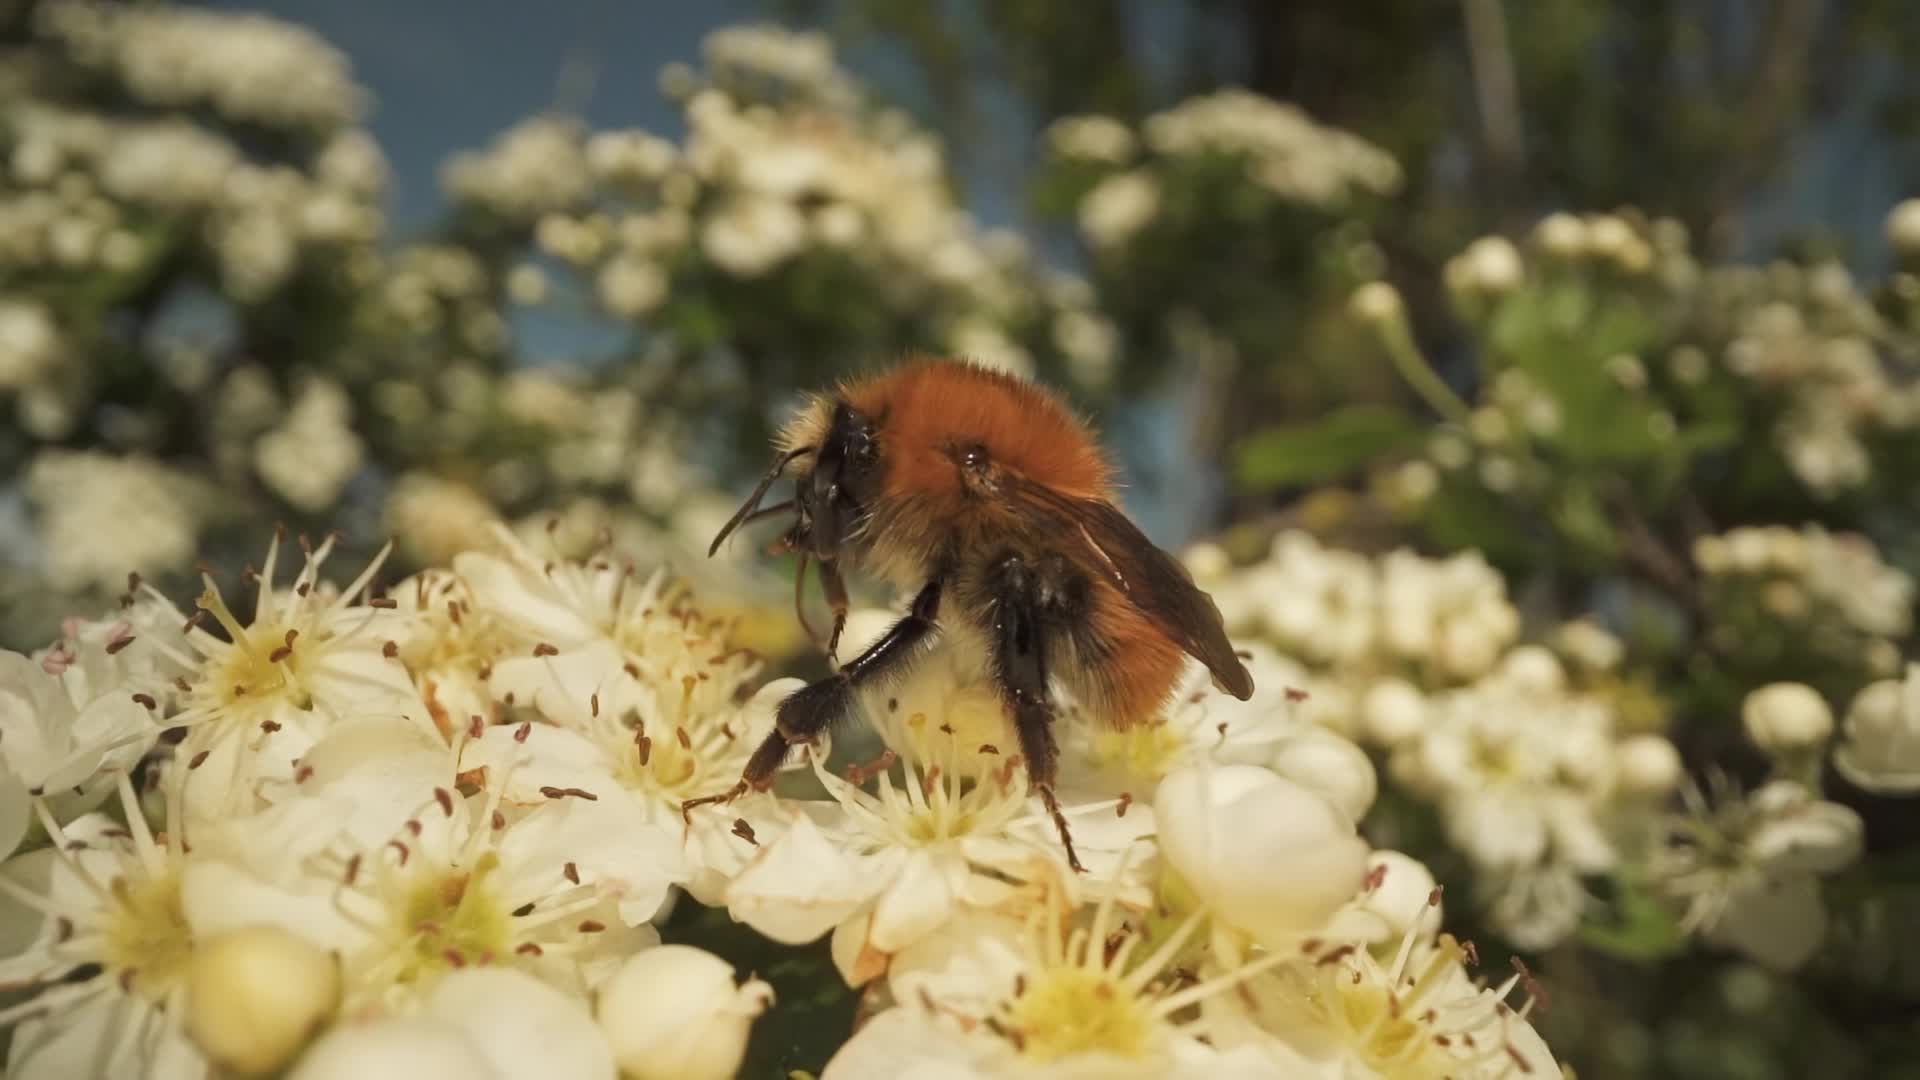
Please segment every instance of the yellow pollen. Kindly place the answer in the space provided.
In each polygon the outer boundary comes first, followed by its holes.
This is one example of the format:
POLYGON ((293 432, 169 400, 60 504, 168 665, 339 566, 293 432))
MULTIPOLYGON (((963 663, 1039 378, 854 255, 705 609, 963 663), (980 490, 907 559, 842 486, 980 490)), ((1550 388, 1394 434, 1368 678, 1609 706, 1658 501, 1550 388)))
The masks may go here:
POLYGON ((1100 1052, 1135 1059, 1146 1057, 1152 1048, 1153 1017, 1138 997, 1103 971, 1077 967, 1055 967, 1032 977, 1023 993, 1006 1005, 1004 1026, 1016 1035, 1023 1055, 1045 1064, 1079 1054, 1100 1052))
POLYGON ((116 902, 105 931, 104 956, 106 968, 116 973, 131 972, 131 987, 149 1000, 159 1004, 184 975, 191 955, 191 932, 184 913, 178 879, 171 874, 130 884, 124 878, 116 879, 111 889, 116 902))
POLYGON ((1163 722, 1136 726, 1122 731, 1102 730, 1093 737, 1091 755, 1096 764, 1103 767, 1117 767, 1129 775, 1144 780, 1155 780, 1165 775, 1177 762, 1184 744, 1163 722))
POLYGON ((395 981, 406 983, 428 979, 451 968, 505 958, 510 953, 512 916, 489 876, 498 865, 498 857, 489 852, 472 871, 458 870, 424 873, 412 885, 401 910, 401 933, 411 938, 413 954, 395 981))

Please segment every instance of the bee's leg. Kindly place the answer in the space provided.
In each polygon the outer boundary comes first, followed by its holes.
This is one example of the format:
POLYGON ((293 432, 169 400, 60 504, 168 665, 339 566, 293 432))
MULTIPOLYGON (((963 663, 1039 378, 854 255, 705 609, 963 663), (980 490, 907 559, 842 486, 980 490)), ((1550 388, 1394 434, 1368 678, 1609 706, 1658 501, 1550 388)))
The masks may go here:
POLYGON ((837 561, 823 560, 819 564, 819 574, 823 590, 832 613, 833 621, 826 647, 827 656, 830 663, 837 663, 837 649, 847 620, 850 603, 845 581, 839 571, 837 561))
POLYGON ((994 669, 1013 720, 1030 782, 1053 820, 1073 871, 1084 872, 1073 845, 1070 829, 1052 788, 1057 774, 1057 747, 1052 730, 1053 713, 1048 694, 1046 639, 1057 614, 1047 597, 1053 592, 1022 556, 1008 553, 995 563, 989 573, 989 588, 993 590, 991 645, 994 669))
POLYGON ((937 578, 921 588, 908 612, 862 653, 847 662, 840 670, 789 695, 777 708, 775 727, 753 754, 740 781, 726 793, 684 801, 683 815, 695 806, 729 801, 751 790, 766 790, 791 746, 810 741, 854 707, 853 695, 862 683, 896 674, 916 659, 938 629, 936 620, 943 586, 937 578))

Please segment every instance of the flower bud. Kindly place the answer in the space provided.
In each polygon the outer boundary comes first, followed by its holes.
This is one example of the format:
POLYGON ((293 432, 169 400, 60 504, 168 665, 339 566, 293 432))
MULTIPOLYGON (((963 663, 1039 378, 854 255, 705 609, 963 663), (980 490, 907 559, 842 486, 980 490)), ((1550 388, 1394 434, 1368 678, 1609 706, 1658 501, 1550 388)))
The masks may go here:
POLYGON ((1533 694, 1550 695, 1560 692, 1565 686, 1565 671, 1558 658, 1543 646, 1525 645, 1511 650, 1500 660, 1499 673, 1504 680, 1517 689, 1533 694))
POLYGON ((1871 683, 1857 694, 1847 710, 1843 741, 1834 754, 1834 765, 1846 779, 1865 790, 1884 795, 1910 794, 1920 790, 1920 665, 1910 665, 1904 682, 1890 679, 1871 683))
POLYGON ((1816 691, 1802 683, 1780 682, 1761 687, 1748 695, 1743 706, 1743 722, 1749 738, 1761 749, 1771 754, 1776 754, 1808 748, 1823 742, 1831 735, 1834 725, 1833 711, 1816 691))
POLYGON ((460 1029, 438 1020, 423 1018, 377 1020, 369 1023, 337 1027, 318 1040, 288 1075, 286 1080, 504 1080, 504 1076, 460 1029))
POLYGON ((1457 258, 1459 284, 1466 289, 1490 293, 1508 292, 1522 283, 1525 271, 1521 256, 1512 243, 1503 237, 1487 236, 1474 241, 1457 258))
POLYGON ((341 983, 337 960, 331 953, 278 926, 252 926, 219 934, 195 946, 188 972, 187 1031, 209 1060, 243 1076, 267 1075, 283 1068, 334 1013, 340 997, 341 983))
POLYGON ((1620 742, 1615 751, 1618 780, 1622 788, 1629 793, 1644 795, 1661 795, 1671 791, 1678 785, 1682 772, 1682 764, 1677 750, 1669 740, 1659 735, 1641 734, 1632 736, 1620 742))
POLYGON ((1378 850, 1368 858, 1367 886, 1353 902, 1353 909, 1372 917, 1374 925, 1365 929, 1369 943, 1396 942, 1417 926, 1420 939, 1431 940, 1441 927, 1442 910, 1436 896, 1436 882, 1430 870, 1420 861, 1398 851, 1378 850))
POLYGON ((1358 822, 1372 805, 1378 793, 1378 782, 1371 760, 1353 743, 1330 731, 1315 726, 1306 728, 1278 743, 1270 764, 1275 772, 1320 794, 1351 819, 1358 822))
POLYGON ((1427 710, 1426 698, 1410 683, 1397 677, 1380 680, 1367 690, 1360 705, 1361 729, 1367 738, 1383 746, 1393 747, 1417 737, 1425 727, 1427 710))
POLYGON ((600 990, 596 1013, 623 1075, 631 1080, 724 1080, 735 1075, 744 1057, 751 1023, 774 999, 770 986, 756 979, 737 985, 732 966, 712 954, 690 946, 664 945, 635 954, 600 990))
POLYGON ((1217 918, 1272 948, 1283 947, 1317 931, 1358 891, 1366 871, 1367 847, 1358 837, 1352 820, 1317 793, 1257 765, 1183 767, 1165 777, 1154 799, 1162 856, 1179 878, 1217 918))
POLYGON ((1544 253, 1561 258, 1576 258, 1586 253, 1589 247, 1589 230, 1587 224, 1575 215, 1559 212, 1550 215, 1539 222, 1532 234, 1533 241, 1544 253))
POLYGON ((1920 199, 1911 198, 1898 203, 1889 214, 1886 223, 1887 239, 1897 252, 1903 255, 1920 254, 1920 199))
POLYGON ((1353 292, 1349 304, 1351 313, 1361 321, 1383 328, 1399 324, 1404 318, 1404 304, 1398 291, 1389 282, 1375 281, 1362 285, 1353 292))
POLYGON ((1197 582, 1207 584, 1224 580, 1233 570, 1232 560, 1226 549, 1216 542, 1203 541, 1190 546, 1181 559, 1197 582))
POLYGON ((442 1020, 462 1031, 500 1073, 510 1076, 562 1076, 579 1080, 615 1080, 615 1066, 609 1046, 581 997, 557 989, 526 972, 504 967, 469 967, 450 973, 437 984, 425 1003, 425 1015, 442 1020))

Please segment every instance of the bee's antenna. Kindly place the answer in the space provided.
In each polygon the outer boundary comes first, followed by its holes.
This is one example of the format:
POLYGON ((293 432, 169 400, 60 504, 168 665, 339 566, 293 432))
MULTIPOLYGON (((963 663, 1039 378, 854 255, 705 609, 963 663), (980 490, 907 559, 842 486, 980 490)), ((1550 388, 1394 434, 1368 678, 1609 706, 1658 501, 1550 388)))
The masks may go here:
POLYGON ((711 543, 708 554, 711 558, 730 534, 754 516, 759 510, 760 504, 772 486, 791 462, 814 451, 813 447, 800 447, 780 455, 761 479, 749 497, 724 525, 711 543))

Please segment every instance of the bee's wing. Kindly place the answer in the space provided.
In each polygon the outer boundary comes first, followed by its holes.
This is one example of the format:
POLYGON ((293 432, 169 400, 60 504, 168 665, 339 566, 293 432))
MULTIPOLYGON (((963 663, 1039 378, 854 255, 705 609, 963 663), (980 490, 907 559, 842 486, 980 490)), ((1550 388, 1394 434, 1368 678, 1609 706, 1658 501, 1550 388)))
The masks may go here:
POLYGON ((1253 680, 1227 637, 1222 616, 1210 597, 1197 586, 1183 565, 1153 544, 1117 507, 1102 499, 1077 498, 1016 477, 1005 485, 1014 510, 1053 545, 1080 548, 1086 557, 1081 561, 1098 572, 1186 653, 1205 664, 1220 688, 1244 701, 1253 693, 1253 680))

